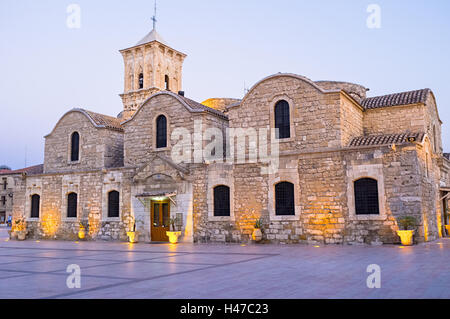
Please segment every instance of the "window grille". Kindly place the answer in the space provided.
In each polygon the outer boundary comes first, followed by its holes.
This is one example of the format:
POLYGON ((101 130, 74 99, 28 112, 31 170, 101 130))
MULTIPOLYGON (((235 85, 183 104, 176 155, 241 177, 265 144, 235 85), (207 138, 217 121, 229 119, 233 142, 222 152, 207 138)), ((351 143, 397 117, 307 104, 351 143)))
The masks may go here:
POLYGON ((115 191, 112 191, 108 193, 108 217, 119 217, 119 210, 120 204, 119 206, 119 201, 120 195, 119 197, 119 192, 115 191))
POLYGON ((74 132, 71 137, 71 161, 78 161, 79 159, 79 134, 78 132, 74 132))
POLYGON ((379 209, 378 188, 376 179, 367 178, 363 178, 354 182, 355 203, 355 207, 356 215, 374 215, 379 214, 379 209))
POLYGON ((40 196, 36 194, 33 194, 31 198, 31 212, 30 217, 33 218, 39 218, 39 212, 40 200, 40 196))
POLYGON ((230 189, 228 186, 220 185, 221 186, 216 186, 214 189, 214 216, 230 216, 230 189))
POLYGON ((291 137, 290 136, 290 118, 289 103, 284 100, 280 100, 282 101, 277 102, 275 106, 275 128, 278 129, 278 133, 277 138, 282 139, 291 137))
POLYGON ((67 217, 77 217, 77 194, 75 193, 70 193, 69 195, 68 193, 67 211, 67 217))
POLYGON ((275 185, 275 196, 276 206, 275 204, 276 215, 295 215, 294 191, 294 184, 287 182, 282 182, 275 185))
POLYGON ((167 147, 167 120, 165 116, 161 115, 157 118, 156 123, 156 147, 158 148, 162 148, 167 147))

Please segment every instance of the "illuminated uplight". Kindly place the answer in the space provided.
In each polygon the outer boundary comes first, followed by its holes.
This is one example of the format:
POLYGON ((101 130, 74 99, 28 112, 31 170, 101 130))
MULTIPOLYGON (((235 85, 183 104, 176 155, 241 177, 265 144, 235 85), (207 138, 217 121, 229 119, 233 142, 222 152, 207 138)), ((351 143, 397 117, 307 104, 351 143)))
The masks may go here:
POLYGON ((36 243, 40 243, 40 241, 38 240, 36 240, 36 243))
POLYGON ((312 247, 316 248, 320 248, 320 246, 316 245, 312 247))

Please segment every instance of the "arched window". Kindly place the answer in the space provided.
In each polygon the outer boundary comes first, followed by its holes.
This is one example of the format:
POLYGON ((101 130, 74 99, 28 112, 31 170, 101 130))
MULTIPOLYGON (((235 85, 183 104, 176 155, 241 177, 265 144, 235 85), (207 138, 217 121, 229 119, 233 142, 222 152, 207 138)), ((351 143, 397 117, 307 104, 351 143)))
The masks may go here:
POLYGON ((67 217, 77 217, 77 194, 75 193, 69 193, 67 197, 67 217))
POLYGON ((281 182, 275 185, 275 209, 276 215, 295 215, 294 192, 294 184, 287 182, 281 182))
POLYGON ((279 130, 278 133, 277 138, 282 139, 291 137, 290 136, 290 113, 289 106, 288 102, 284 100, 281 100, 276 103, 274 111, 275 123, 275 128, 279 130))
POLYGON ((354 182, 355 208, 356 215, 375 215, 379 214, 379 206, 378 189, 377 180, 370 178, 362 178, 354 182))
POLYGON ((71 137, 71 161, 78 161, 79 159, 79 134, 78 132, 74 132, 71 137))
POLYGON ((143 89, 144 85, 144 77, 143 73, 140 73, 139 76, 139 89, 143 89))
POLYGON ((156 121, 156 148, 162 148, 167 147, 167 120, 165 116, 163 115, 159 115, 156 121))
POLYGON ((230 216, 230 189, 229 187, 224 185, 219 185, 221 186, 216 186, 214 189, 214 216, 230 216))
POLYGON ((119 192, 116 191, 112 191, 108 193, 108 217, 119 217, 119 192))
POLYGON ((35 194, 31 196, 31 210, 30 217, 33 218, 39 218, 40 197, 39 195, 35 194))
POLYGON ((170 90, 169 83, 169 76, 167 75, 165 75, 165 90, 170 90))

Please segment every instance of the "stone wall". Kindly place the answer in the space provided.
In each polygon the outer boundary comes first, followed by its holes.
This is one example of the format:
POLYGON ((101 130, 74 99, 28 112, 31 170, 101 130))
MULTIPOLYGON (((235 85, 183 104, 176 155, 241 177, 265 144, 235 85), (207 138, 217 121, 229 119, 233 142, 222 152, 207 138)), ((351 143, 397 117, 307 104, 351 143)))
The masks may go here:
MULTIPOLYGON (((172 159, 172 148, 182 140, 177 134, 172 140, 172 134, 178 129, 182 129, 189 134, 189 141, 192 146, 198 142, 204 146, 209 142, 201 140, 206 129, 210 127, 217 127, 223 132, 228 125, 227 121, 214 115, 207 113, 194 113, 189 111, 178 99, 171 95, 163 94, 154 97, 143 106, 130 121, 124 123, 125 135, 124 145, 125 165, 142 165, 146 163, 152 155, 156 152, 172 159), (167 139, 168 147, 160 149, 156 149, 156 126, 155 121, 160 114, 166 116, 167 122, 167 139), (201 123, 201 128, 197 129, 200 136, 193 136, 196 132, 194 127, 195 123, 201 123)), ((191 146, 191 159, 194 160, 193 148, 191 146)))
POLYGON ((28 237, 35 238, 77 240, 80 222, 89 224, 88 233, 88 239, 117 240, 126 240, 126 232, 132 221, 130 217, 130 176, 133 170, 122 169, 113 171, 98 171, 56 174, 47 174, 28 177, 22 180, 18 187, 14 209, 15 218, 21 216, 25 218, 27 223, 28 237), (120 218, 107 218, 107 193, 112 190, 120 192, 120 218), (72 192, 77 193, 77 218, 67 218, 67 195, 72 192), (30 218, 31 204, 31 197, 34 193, 40 195, 40 218, 30 218))
POLYGON ((0 175, 0 212, 5 212, 5 218, 4 222, 8 221, 8 217, 13 215, 13 211, 14 197, 16 180, 21 178, 21 174, 17 175, 0 175), (6 183, 6 190, 4 186, 5 181, 6 183), (1 201, 4 197, 4 203, 1 201))
MULTIPOLYGON (((442 214, 439 201, 439 185, 447 183, 449 173, 439 171, 444 164, 440 158, 441 148, 441 127, 433 98, 424 105, 399 106, 364 111, 347 93, 323 91, 343 88, 352 89, 352 84, 325 82, 316 84, 304 78, 291 75, 277 75, 263 80, 250 91, 241 103, 228 109, 227 115, 229 119, 186 106, 179 97, 169 93, 159 94, 148 100, 130 120, 124 123, 124 133, 96 128, 82 112, 68 112, 46 139, 44 175, 19 177, 14 196, 14 215, 26 217, 30 238, 76 240, 80 221, 89 223, 88 239, 107 240, 126 240, 126 232, 135 221, 144 241, 150 241, 150 208, 141 198, 151 199, 150 193, 169 190, 176 192, 176 203, 170 205, 172 215, 181 214, 183 219, 183 240, 201 242, 249 242, 257 218, 262 218, 264 241, 278 243, 374 244, 399 242, 397 219, 410 214, 418 220, 416 238, 418 242, 436 239, 440 234, 442 214), (230 128, 257 132, 274 126, 274 105, 281 100, 286 100, 290 105, 291 137, 280 142, 279 167, 269 174, 262 171, 266 164, 261 161, 240 163, 221 161, 223 153, 218 152, 219 161, 201 158, 198 162, 193 162, 199 149, 183 162, 176 162, 172 155, 180 136, 170 137, 178 129, 184 129, 189 138, 183 141, 191 152, 195 143, 205 148, 211 140, 204 135, 208 128, 217 128, 222 135, 230 128), (364 177, 375 178, 378 183, 380 214, 376 216, 356 216, 354 204, 354 181, 364 177), (346 148, 352 138, 366 134, 402 133, 406 131, 428 133, 423 144, 419 141, 394 147, 384 145, 346 148), (291 216, 275 215, 275 184, 288 181, 294 185, 295 214, 291 216), (231 194, 231 217, 218 217, 213 214, 213 188, 218 185, 229 185, 231 194), (156 150, 155 119, 162 114, 168 119, 168 147, 156 150), (113 190, 120 192, 120 218, 107 217, 107 193, 113 190), (80 133, 80 161, 74 164, 69 161, 70 135, 75 131, 80 133), (78 218, 67 218, 67 195, 71 192, 78 193, 78 218), (41 217, 34 219, 29 216, 32 194, 41 195, 41 217), (201 129, 194 126, 201 122, 201 129)), ((365 87, 353 87, 361 96, 365 94, 365 87)))
POLYGON ((45 142, 44 165, 44 173, 67 172, 74 172, 89 169, 100 169, 106 167, 123 166, 123 133, 116 131, 105 129, 96 128, 88 117, 80 111, 72 111, 63 116, 50 134, 46 136, 45 142), (71 137, 74 132, 78 132, 80 137, 79 152, 79 161, 73 162, 70 159, 71 137))
POLYGON ((364 135, 363 128, 363 123, 364 113, 362 108, 344 94, 341 94, 341 102, 340 106, 341 112, 341 116, 340 120, 342 133, 341 134, 341 140, 342 146, 347 146, 353 138, 364 135))
POLYGON ((104 167, 107 168, 122 167, 124 164, 124 134, 121 132, 111 131, 107 130, 103 130, 102 133, 105 147, 104 154, 104 167))
POLYGON ((408 131, 411 132, 426 132, 425 106, 419 103, 418 105, 398 106, 379 108, 365 110, 364 115, 364 120, 363 124, 364 134, 368 135, 385 134, 390 134, 403 133, 408 131))
POLYGON ((280 151, 294 151, 341 146, 340 131, 340 92, 324 94, 311 83, 299 78, 281 75, 277 77, 271 77, 261 82, 249 92, 239 106, 230 108, 228 112, 230 128, 253 128, 257 130, 261 128, 274 128, 274 106, 280 100, 285 100, 289 103, 291 110, 291 137, 280 142, 280 151))

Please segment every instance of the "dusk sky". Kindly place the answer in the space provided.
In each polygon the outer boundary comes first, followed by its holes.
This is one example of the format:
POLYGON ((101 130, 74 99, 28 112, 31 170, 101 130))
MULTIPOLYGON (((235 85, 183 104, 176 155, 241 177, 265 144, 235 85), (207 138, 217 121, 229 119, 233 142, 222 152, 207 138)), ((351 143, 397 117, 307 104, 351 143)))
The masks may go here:
MULTIPOLYGON (((450 152, 450 95, 448 75, 450 71, 450 1, 375 1, 368 1, 234 0, 223 1, 209 0, 158 0, 157 30, 170 46, 187 54, 183 71, 183 86, 186 96, 200 102, 211 97, 243 98, 245 86, 249 88, 264 77, 279 72, 297 73, 313 80, 337 80, 358 83, 370 88, 367 96, 373 96, 431 87, 436 97, 443 126, 443 139, 444 151, 450 152), (381 28, 368 28, 366 21, 370 14, 366 8, 371 4, 377 4, 381 9, 381 28)), ((0 111, 0 162, 14 169, 42 163, 44 155, 44 136, 50 132, 63 114, 72 108, 77 107, 115 116, 123 109, 119 94, 123 92, 123 60, 118 50, 132 46, 152 29, 153 0, 101 1, 50 1, 0 0, 0 111), (81 8, 81 28, 69 28, 66 23, 68 15, 67 8, 73 2, 81 8)))

